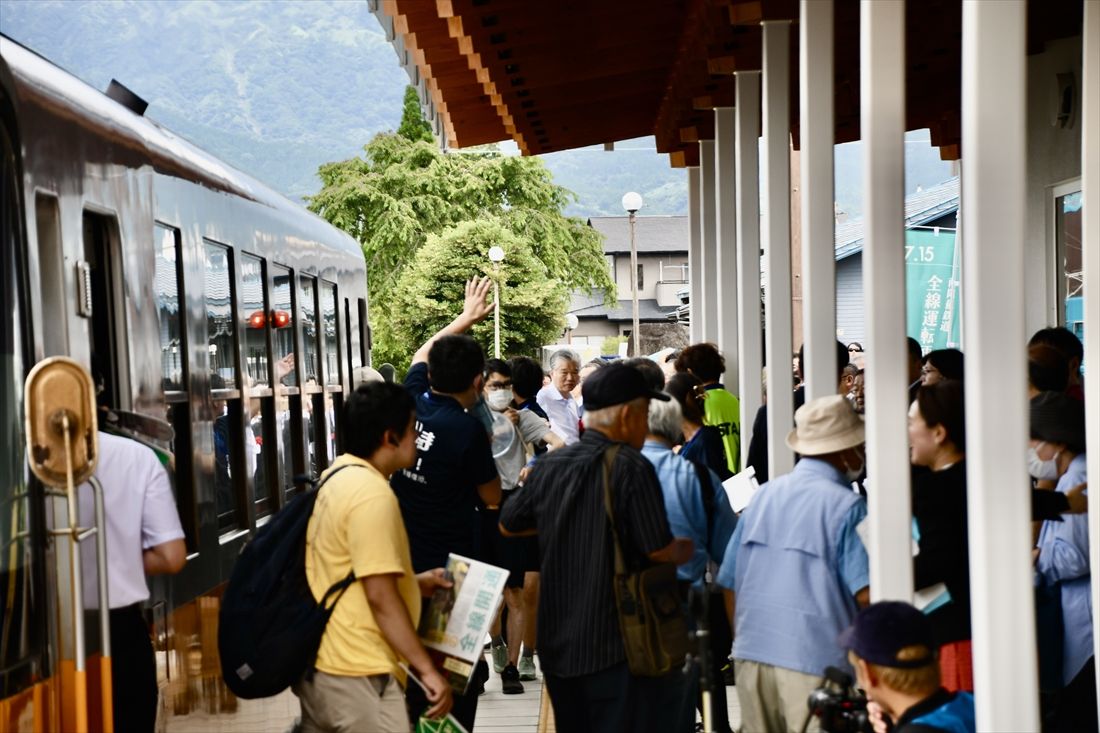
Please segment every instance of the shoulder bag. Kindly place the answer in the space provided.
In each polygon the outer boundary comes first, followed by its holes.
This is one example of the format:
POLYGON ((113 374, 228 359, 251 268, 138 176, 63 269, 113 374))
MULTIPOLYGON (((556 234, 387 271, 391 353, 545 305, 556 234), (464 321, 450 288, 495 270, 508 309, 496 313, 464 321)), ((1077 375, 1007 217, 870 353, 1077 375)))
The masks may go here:
POLYGON ((649 677, 662 676, 684 664, 688 646, 688 633, 685 610, 680 598, 675 565, 671 563, 659 563, 637 572, 628 572, 615 521, 611 483, 611 469, 620 446, 614 445, 605 452, 603 459, 604 504, 611 528, 614 546, 615 558, 613 585, 623 643, 630 672, 635 675, 649 677))

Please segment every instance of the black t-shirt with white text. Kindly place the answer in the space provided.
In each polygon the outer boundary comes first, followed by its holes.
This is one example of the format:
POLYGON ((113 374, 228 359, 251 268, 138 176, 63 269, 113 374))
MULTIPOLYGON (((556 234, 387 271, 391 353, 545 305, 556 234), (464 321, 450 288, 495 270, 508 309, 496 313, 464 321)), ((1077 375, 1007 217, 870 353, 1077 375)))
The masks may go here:
POLYGON ((416 403, 416 426, 420 433, 417 439, 418 456, 414 466, 394 473, 390 481, 399 503, 409 540, 413 567, 417 573, 446 565, 449 552, 472 557, 475 551, 477 487, 492 480, 497 474, 487 433, 478 420, 466 412, 454 398, 432 393, 429 386, 426 363, 418 363, 409 368, 404 384, 416 403))

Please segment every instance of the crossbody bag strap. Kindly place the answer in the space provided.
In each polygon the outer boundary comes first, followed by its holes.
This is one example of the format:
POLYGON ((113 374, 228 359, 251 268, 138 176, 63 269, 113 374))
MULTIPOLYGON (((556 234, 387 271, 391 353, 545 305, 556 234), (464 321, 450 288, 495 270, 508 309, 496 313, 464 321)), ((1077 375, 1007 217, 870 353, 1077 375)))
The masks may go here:
POLYGON ((620 448, 620 444, 613 444, 603 453, 603 494, 605 509, 610 522, 615 554, 615 575, 626 575, 626 569, 622 549, 617 530, 613 506, 613 499, 611 485, 611 474, 614 461, 620 448))

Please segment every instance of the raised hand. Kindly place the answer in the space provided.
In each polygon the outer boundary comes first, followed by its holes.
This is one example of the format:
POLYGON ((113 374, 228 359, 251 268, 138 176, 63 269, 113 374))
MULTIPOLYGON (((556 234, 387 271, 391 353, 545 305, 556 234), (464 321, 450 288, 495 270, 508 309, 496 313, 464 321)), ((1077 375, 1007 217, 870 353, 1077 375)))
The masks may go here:
POLYGON ((481 277, 476 276, 466 282, 464 303, 462 316, 472 324, 484 320, 493 310, 493 305, 488 302, 488 295, 492 287, 492 280, 489 276, 481 277))

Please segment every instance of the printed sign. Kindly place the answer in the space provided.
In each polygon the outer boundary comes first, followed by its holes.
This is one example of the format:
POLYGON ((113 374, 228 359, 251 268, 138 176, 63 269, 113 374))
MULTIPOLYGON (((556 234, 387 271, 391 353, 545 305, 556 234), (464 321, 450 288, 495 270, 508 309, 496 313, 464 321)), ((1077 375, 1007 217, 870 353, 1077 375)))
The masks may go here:
POLYGON ((906 238, 907 334, 919 342, 924 352, 946 348, 959 348, 960 342, 961 301, 960 282, 960 253, 956 246, 956 231, 944 228, 910 229, 905 232, 906 238))

